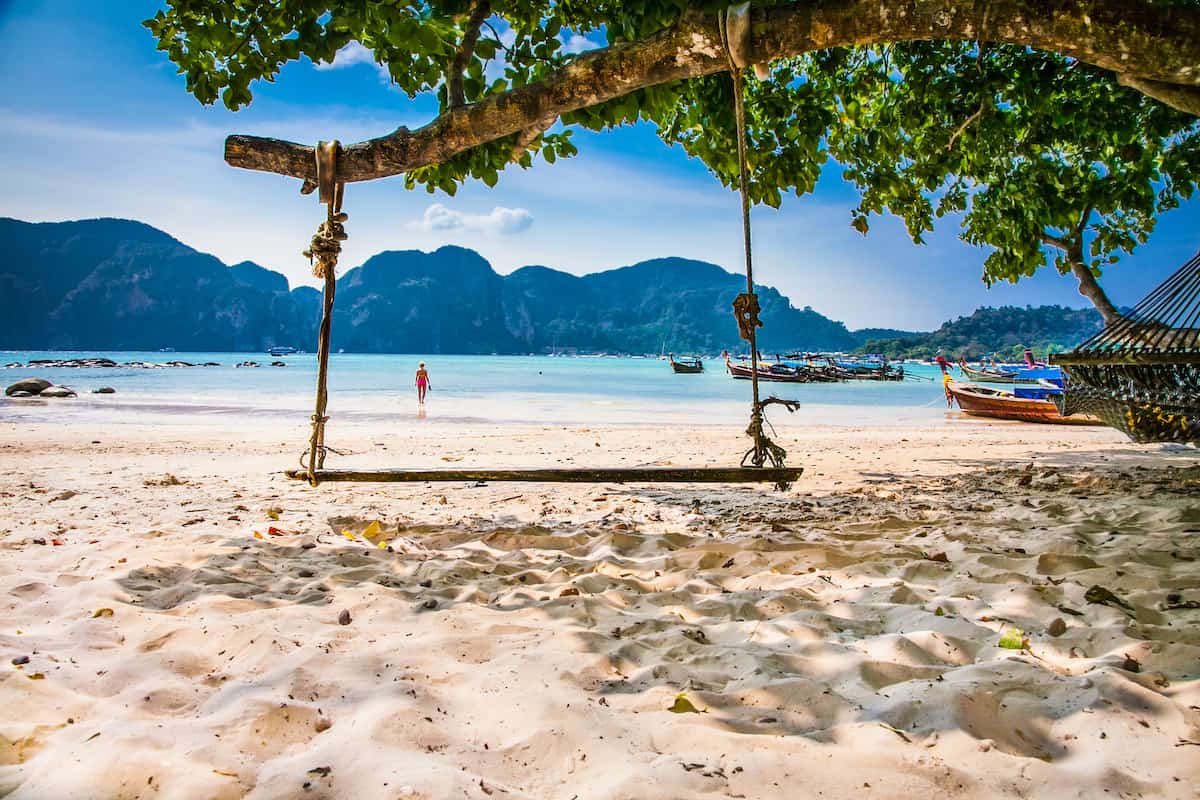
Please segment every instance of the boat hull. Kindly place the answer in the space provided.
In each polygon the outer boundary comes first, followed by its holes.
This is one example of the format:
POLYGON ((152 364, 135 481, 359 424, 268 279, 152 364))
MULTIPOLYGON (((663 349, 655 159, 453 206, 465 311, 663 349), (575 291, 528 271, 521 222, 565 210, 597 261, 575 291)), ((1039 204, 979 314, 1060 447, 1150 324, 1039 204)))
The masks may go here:
POLYGON ((1063 416, 1053 401, 1018 397, 1010 393, 971 384, 959 384, 949 380, 945 386, 948 396, 968 415, 1000 419, 1048 424, 1097 425, 1104 424, 1099 420, 1088 415, 1063 416))

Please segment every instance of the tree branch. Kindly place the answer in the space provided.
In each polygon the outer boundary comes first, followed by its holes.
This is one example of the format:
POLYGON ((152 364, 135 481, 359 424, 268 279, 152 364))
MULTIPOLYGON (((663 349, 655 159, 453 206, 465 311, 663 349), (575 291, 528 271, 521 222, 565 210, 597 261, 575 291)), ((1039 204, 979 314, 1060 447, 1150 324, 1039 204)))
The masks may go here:
POLYGON ((1043 244, 1061 249, 1071 270, 1079 285, 1078 290, 1081 295, 1090 301, 1100 314, 1106 325, 1111 325, 1124 317, 1108 297, 1083 259, 1083 231, 1094 208, 1089 206, 1081 216, 1079 224, 1072 230, 1070 239, 1059 237, 1044 232, 1040 238, 1043 244))
MULTIPOLYGON (((1078 3, 1029 3, 1019 0, 948 4, 940 0, 829 0, 815 4, 803 3, 752 9, 751 59, 755 64, 825 48, 904 41, 945 39, 1008 43, 1055 51, 1117 73, 1145 76, 1137 80, 1183 85, 1200 95, 1200 7, 1141 4, 1132 7, 1124 0, 1083 0, 1078 3)), ((677 25, 645 40, 589 51, 540 81, 449 110, 415 132, 402 127, 384 136, 346 147, 339 159, 339 180, 351 182, 387 177, 439 162, 484 143, 536 126, 541 120, 608 101, 645 87, 726 70, 715 15, 687 12, 677 25)), ((225 158, 232 166, 271 172, 306 180, 316 178, 312 146, 237 134, 226 139, 225 158)))
POLYGON ((471 60, 483 24, 491 12, 490 0, 480 0, 473 7, 465 24, 463 39, 449 69, 447 80, 447 105, 451 108, 465 105, 463 82, 463 74, 471 60))
POLYGON ((1200 87, 1182 85, 1137 77, 1126 73, 1118 73, 1117 77, 1120 84, 1130 87, 1165 104, 1185 113, 1200 117, 1200 87))

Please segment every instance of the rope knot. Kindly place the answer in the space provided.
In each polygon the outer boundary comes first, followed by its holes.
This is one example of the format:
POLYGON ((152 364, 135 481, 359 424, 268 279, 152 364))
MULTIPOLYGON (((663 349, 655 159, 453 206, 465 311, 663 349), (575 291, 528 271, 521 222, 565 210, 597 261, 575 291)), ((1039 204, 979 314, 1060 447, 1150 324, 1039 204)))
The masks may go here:
POLYGON ((739 334, 742 339, 750 342, 754 342, 754 333, 756 329, 764 325, 759 318, 760 308, 756 293, 741 293, 734 300, 732 305, 739 329, 739 334))

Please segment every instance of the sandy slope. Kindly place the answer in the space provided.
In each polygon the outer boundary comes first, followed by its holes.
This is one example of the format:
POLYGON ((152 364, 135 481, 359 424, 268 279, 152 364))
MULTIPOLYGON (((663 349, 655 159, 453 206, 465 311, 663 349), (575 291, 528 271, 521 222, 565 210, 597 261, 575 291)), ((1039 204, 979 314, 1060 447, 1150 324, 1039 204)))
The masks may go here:
MULTIPOLYGON (((729 488, 486 485, 306 487, 280 478, 304 432, 292 424, 239 432, 213 422, 189 425, 0 425, 0 796, 15 798, 310 798, 1047 797, 1195 797, 1200 781, 1200 610, 1165 607, 1200 598, 1200 460, 1196 451, 1130 446, 1112 431, 962 422, 917 428, 807 430, 784 441, 809 474, 791 493, 729 488), (1129 606, 1089 602, 1085 593, 1104 586, 1129 606), (1015 627, 1030 641, 1024 650, 997 646, 1015 627), (391 550, 361 537, 377 519, 391 550), (669 713, 680 691, 700 713, 669 713)), ((331 429, 331 441, 359 452, 340 464, 728 463, 743 446, 736 428, 666 432, 634 428, 474 428, 430 422, 411 431, 331 429)))

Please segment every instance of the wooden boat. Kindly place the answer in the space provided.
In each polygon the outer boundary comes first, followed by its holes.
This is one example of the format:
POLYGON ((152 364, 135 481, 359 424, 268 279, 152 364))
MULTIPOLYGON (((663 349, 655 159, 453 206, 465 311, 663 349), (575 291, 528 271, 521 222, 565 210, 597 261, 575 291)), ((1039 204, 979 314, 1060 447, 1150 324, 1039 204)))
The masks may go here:
MULTIPOLYGON (((805 366, 791 366, 780 363, 769 365, 760 364, 758 370, 758 380, 768 382, 803 383, 838 382, 842 378, 829 374, 822 369, 805 366)), ((754 373, 750 366, 732 363, 727 357, 725 364, 728 371, 734 379, 750 379, 754 373)))
POLYGON ((1021 396, 1004 390, 973 384, 962 384, 947 379, 944 384, 948 402, 956 402, 961 410, 968 415, 1032 422, 1060 424, 1098 425, 1103 423, 1094 417, 1083 415, 1063 416, 1056 405, 1049 397, 1056 390, 1045 388, 1029 391, 1030 396, 1021 396))
POLYGON ((694 374, 704 372, 704 368, 703 363, 700 358, 682 358, 677 360, 672 354, 668 354, 668 360, 673 371, 677 374, 694 374))
POLYGON ((973 368, 963 361, 959 361, 959 367, 964 376, 974 381, 1007 384, 1036 384, 1044 380, 1061 381, 1061 370, 1055 367, 1036 367, 1009 366, 973 368))

